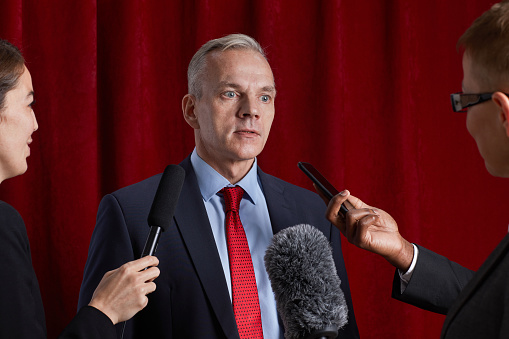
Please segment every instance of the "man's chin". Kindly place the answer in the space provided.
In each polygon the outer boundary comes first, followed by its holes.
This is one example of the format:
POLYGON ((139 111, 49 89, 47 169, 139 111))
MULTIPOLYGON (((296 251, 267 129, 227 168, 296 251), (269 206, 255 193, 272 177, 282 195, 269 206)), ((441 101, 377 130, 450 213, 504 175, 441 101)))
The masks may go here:
POLYGON ((237 151, 237 158, 242 161, 245 161, 252 160, 260 154, 263 149, 264 148, 258 147, 246 147, 242 149, 237 151))

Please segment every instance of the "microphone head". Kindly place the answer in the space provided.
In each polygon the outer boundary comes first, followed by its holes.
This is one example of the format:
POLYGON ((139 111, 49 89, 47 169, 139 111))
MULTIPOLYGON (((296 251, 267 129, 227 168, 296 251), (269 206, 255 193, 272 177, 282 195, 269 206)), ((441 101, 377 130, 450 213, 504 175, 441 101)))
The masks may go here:
POLYGON ((180 194, 185 177, 185 170, 178 165, 168 165, 164 171, 160 180, 151 208, 148 217, 148 222, 149 226, 159 226, 164 231, 169 228, 180 194))
POLYGON ((287 228, 277 233, 267 249, 264 259, 266 268, 275 297, 278 311, 283 321, 285 329, 285 339, 316 338, 315 334, 322 333, 321 338, 325 332, 328 338, 336 338, 337 330, 347 323, 348 310, 344 296, 340 286, 341 282, 336 270, 332 255, 331 246, 321 231, 310 225, 303 224, 287 228))

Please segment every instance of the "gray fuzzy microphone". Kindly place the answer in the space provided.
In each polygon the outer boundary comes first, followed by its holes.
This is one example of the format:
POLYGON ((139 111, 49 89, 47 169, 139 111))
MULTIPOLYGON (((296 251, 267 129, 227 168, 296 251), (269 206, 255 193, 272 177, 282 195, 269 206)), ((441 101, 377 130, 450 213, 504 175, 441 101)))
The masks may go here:
POLYGON ((347 323, 348 308, 342 291, 340 287, 341 282, 338 276, 332 256, 331 246, 321 231, 310 225, 303 224, 287 228, 277 233, 268 247, 264 257, 265 265, 275 297, 278 311, 283 321, 286 339, 297 339, 336 338, 339 329, 347 323))

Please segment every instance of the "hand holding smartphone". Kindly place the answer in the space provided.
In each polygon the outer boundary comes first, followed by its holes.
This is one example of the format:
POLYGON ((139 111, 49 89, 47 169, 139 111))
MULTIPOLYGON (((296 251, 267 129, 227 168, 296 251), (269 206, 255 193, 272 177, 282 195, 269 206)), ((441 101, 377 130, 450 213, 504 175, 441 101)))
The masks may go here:
MULTIPOLYGON (((316 186, 330 202, 333 196, 339 194, 339 192, 317 169, 312 165, 308 163, 304 162, 298 162, 298 166, 313 182, 316 186)), ((348 210, 343 203, 340 208, 340 212, 344 217, 348 211, 348 210)))

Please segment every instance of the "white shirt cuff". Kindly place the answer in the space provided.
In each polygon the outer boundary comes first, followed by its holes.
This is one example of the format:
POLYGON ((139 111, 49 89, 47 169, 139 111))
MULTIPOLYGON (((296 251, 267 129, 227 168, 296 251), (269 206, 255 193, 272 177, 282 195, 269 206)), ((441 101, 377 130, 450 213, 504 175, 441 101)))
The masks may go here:
POLYGON ((401 287, 401 295, 405 290, 411 278, 417 261, 418 255, 418 249, 416 245, 412 244, 414 249, 414 253, 412 261, 410 266, 408 270, 404 273, 402 273, 398 268, 399 277, 400 275, 401 287))

